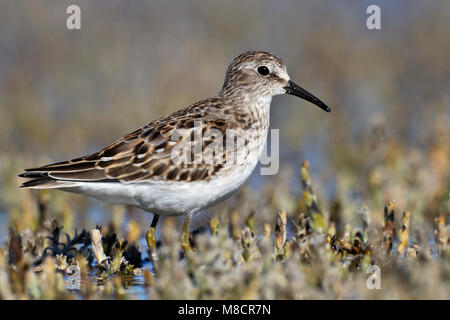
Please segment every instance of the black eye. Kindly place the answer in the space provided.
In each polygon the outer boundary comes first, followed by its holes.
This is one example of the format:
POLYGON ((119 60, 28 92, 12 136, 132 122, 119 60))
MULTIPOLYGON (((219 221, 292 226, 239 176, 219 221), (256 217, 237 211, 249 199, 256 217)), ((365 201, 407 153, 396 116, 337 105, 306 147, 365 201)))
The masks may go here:
POLYGON ((257 70, 259 74, 263 76, 267 76, 270 72, 268 68, 265 66, 259 66, 257 70))

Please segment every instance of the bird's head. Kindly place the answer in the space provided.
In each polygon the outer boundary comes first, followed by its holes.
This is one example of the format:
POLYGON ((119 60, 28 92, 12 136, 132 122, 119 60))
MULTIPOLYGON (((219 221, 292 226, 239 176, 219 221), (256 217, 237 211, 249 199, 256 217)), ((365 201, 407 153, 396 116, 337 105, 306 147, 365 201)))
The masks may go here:
POLYGON ((278 57, 265 51, 248 51, 237 56, 228 67, 223 87, 220 93, 223 96, 239 96, 246 95, 251 98, 260 97, 270 97, 282 94, 288 94, 296 96, 306 100, 318 106, 328 112, 332 110, 320 100, 290 80, 285 63, 278 57))

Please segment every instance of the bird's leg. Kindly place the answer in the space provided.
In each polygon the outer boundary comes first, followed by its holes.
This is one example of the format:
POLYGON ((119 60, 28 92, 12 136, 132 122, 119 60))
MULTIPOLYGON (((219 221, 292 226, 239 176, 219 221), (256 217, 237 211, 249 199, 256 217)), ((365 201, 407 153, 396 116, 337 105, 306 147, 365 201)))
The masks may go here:
POLYGON ((189 229, 191 221, 192 215, 193 214, 187 214, 185 219, 182 231, 181 238, 180 243, 181 241, 181 245, 185 252, 191 252, 191 249, 189 239, 189 229))
POLYGON ((160 216, 155 214, 154 215, 151 225, 148 230, 146 234, 146 240, 149 248, 151 252, 154 252, 156 248, 156 227, 160 216))

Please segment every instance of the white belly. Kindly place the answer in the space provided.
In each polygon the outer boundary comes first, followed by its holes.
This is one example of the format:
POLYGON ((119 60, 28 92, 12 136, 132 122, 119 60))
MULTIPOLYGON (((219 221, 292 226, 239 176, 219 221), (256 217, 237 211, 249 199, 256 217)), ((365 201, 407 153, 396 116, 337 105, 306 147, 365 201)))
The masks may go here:
POLYGON ((256 164, 256 161, 254 165, 248 165, 243 168, 237 168, 227 175, 215 177, 207 181, 189 182, 176 182, 171 184, 145 183, 137 189, 138 196, 140 205, 138 206, 146 210, 162 215, 179 215, 197 212, 208 207, 210 207, 228 198, 238 190, 250 175, 256 164))
POLYGON ((114 204, 121 204, 139 207, 147 211, 161 215, 183 215, 197 212, 203 209, 214 205, 227 198, 237 191, 250 175, 256 165, 259 158, 260 152, 255 154, 242 165, 229 170, 226 174, 222 174, 205 181, 185 182, 166 182, 158 181, 131 183, 81 183, 77 186, 72 187, 62 188, 60 190, 83 194, 104 201, 114 204))

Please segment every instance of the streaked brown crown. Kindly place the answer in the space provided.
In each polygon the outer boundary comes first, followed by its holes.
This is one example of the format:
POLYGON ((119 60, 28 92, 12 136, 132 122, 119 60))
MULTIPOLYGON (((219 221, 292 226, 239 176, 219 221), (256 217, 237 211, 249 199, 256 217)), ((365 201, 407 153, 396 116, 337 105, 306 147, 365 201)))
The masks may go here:
POLYGON ((220 95, 229 96, 243 94, 253 94, 257 95, 264 94, 270 94, 271 85, 285 85, 286 81, 278 76, 277 70, 286 70, 285 63, 277 56, 267 52, 261 51, 249 51, 241 54, 235 58, 229 66, 227 70, 222 90, 221 89, 220 95), (266 77, 262 77, 254 70, 259 66, 264 66, 262 65, 270 67, 273 72, 266 77))

